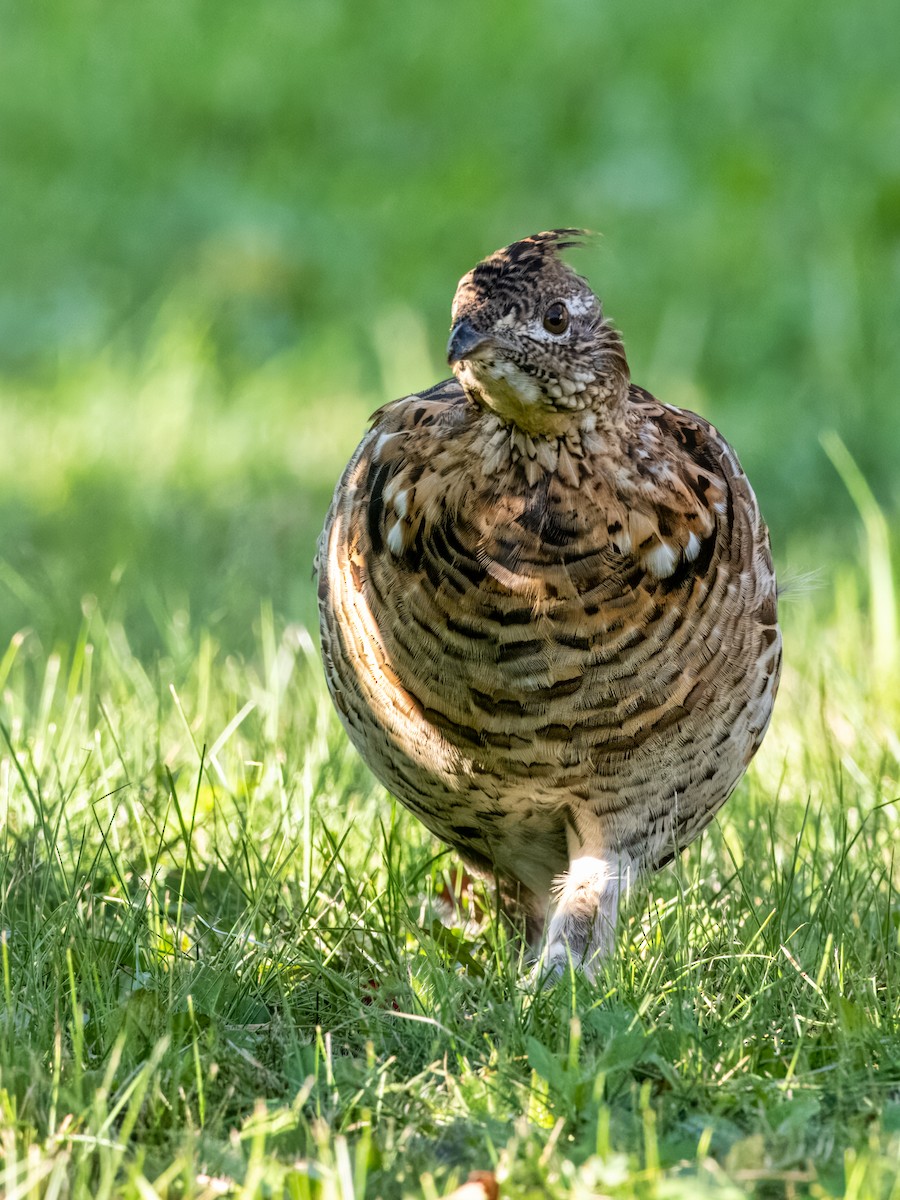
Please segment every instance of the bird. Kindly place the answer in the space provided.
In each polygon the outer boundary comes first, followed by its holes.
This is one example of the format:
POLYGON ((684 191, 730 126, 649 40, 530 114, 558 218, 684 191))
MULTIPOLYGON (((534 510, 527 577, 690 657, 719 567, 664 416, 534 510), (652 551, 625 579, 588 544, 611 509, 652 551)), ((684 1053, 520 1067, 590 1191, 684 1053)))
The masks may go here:
POLYGON ((743 775, 769 725, 782 666, 776 583, 767 527, 736 453, 713 425, 699 415, 658 401, 632 382, 622 338, 589 284, 563 257, 591 236, 580 229, 556 229, 529 236, 492 253, 461 278, 453 301, 447 358, 453 378, 380 407, 337 484, 316 553, 322 654, 329 692, 350 740, 379 781, 473 872, 495 882, 504 913, 522 926, 542 978, 556 980, 570 965, 593 981, 615 946, 620 899, 638 878, 671 862, 707 826, 743 775))

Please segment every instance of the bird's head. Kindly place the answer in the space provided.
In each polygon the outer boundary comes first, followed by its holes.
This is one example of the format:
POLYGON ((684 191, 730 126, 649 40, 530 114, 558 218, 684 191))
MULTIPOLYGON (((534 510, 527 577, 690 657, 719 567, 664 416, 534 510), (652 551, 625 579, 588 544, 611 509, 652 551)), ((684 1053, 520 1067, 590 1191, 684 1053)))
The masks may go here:
POLYGON ((505 247, 486 258, 461 279, 453 302, 448 361, 468 397, 532 435, 561 435, 584 410, 608 404, 627 390, 629 373, 621 337, 603 315, 600 303, 585 280, 563 262, 559 252, 568 247, 581 244, 589 236, 580 230, 564 229, 540 233, 505 247))

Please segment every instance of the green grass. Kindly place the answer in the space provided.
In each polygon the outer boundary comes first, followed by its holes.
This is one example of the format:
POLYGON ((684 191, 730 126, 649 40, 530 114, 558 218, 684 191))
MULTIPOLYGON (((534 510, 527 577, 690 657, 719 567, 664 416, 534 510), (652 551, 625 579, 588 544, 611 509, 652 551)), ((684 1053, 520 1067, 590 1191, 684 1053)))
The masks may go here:
POLYGON ((149 0, 137 8, 100 0, 0 1, 0 816, 0 1191, 6 1200, 242 1196, 435 1200, 474 1169, 495 1169, 507 1197, 900 1196, 900 902, 895 854, 900 791, 897 554, 900 176, 897 166, 896 20, 879 0, 745 6, 629 0, 459 0, 454 7, 340 0, 149 0), (779 571, 801 581, 785 599, 786 670, 771 732, 747 779, 699 846, 632 895, 607 974, 593 989, 577 978, 538 995, 525 988, 521 949, 434 841, 378 789, 347 744, 328 705, 314 643, 313 546, 336 478, 374 407, 440 377, 454 281, 486 251, 538 229, 573 223, 602 230, 603 246, 577 258, 624 332, 636 381, 713 419, 738 448, 772 528, 779 571))

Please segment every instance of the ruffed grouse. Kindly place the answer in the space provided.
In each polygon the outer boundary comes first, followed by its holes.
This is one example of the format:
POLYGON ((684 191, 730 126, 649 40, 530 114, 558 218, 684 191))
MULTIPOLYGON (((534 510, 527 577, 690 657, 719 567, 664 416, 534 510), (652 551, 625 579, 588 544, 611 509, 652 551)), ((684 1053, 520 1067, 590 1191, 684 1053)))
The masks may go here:
POLYGON ((453 305, 448 360, 456 378, 381 407, 338 484, 317 552, 324 663, 332 697, 352 742, 382 784, 471 867, 496 879, 508 909, 525 917, 531 938, 538 941, 550 910, 543 969, 557 974, 569 959, 591 974, 612 940, 619 892, 641 871, 661 867, 697 836, 728 797, 761 743, 771 715, 782 659, 769 537, 751 488, 731 447, 705 419, 662 403, 632 384, 622 342, 587 283, 561 260, 560 251, 580 241, 579 230, 559 230, 532 236, 493 253, 460 280, 453 305))

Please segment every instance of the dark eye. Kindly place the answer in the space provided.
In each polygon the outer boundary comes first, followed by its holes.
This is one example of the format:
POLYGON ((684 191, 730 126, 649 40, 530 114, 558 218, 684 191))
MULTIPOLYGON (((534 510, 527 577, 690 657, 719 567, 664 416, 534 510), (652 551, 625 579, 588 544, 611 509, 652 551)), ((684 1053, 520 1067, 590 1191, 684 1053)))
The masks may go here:
POLYGON ((544 328, 553 335, 561 335, 569 326, 569 314, 564 304, 560 302, 555 302, 549 306, 544 315, 543 320, 544 328))

